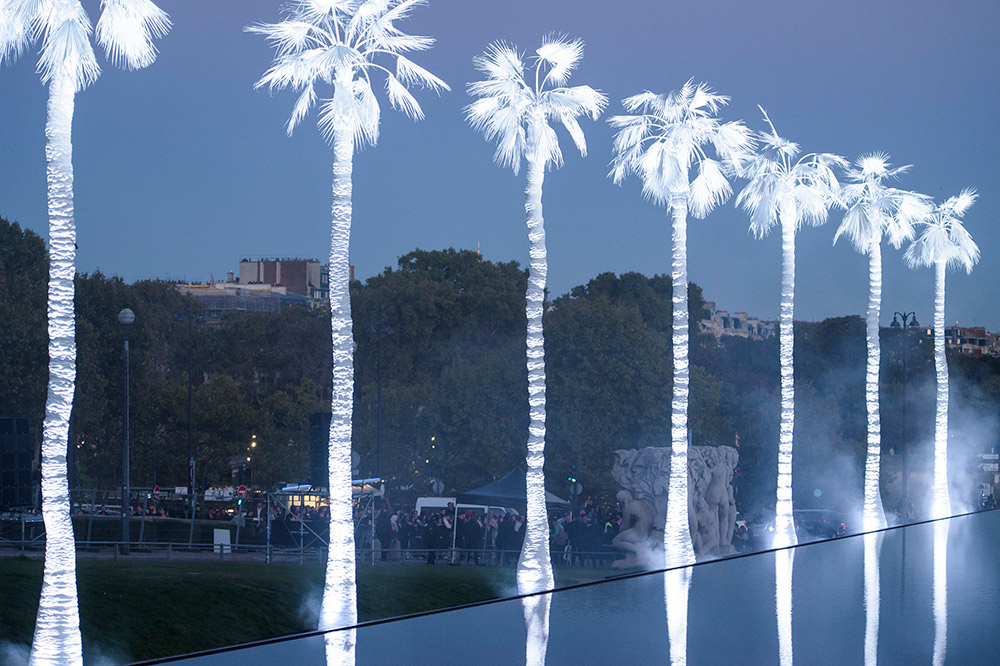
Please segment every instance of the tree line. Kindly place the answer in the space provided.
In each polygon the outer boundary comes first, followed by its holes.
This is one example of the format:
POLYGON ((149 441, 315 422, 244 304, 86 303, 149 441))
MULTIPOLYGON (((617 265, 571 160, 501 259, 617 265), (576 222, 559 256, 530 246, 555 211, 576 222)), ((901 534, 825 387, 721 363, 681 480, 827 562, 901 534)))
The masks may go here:
MULTIPOLYGON (((74 487, 116 487, 120 472, 124 380, 123 331, 116 314, 127 306, 137 313, 131 330, 131 482, 137 486, 181 486, 187 481, 187 371, 192 368, 192 426, 199 488, 250 479, 249 470, 234 479, 232 472, 248 454, 255 486, 312 480, 309 462, 309 415, 330 409, 330 323, 328 310, 291 307, 274 314, 229 313, 217 325, 199 321, 200 305, 168 282, 142 281, 131 284, 96 272, 77 276, 78 385, 72 419, 71 460, 75 462, 74 487), (253 434, 259 444, 248 452, 253 434)), ((350 286, 356 350, 353 448, 361 456, 359 475, 375 475, 378 422, 378 335, 382 338, 382 475, 397 502, 430 493, 431 479, 444 481, 446 494, 485 484, 524 462, 527 417, 523 297, 528 273, 516 262, 490 263, 472 251, 413 251, 378 275, 350 286)), ((545 303, 548 402, 546 474, 550 491, 566 496, 569 475, 579 479, 589 493, 612 495, 617 490, 609 473, 615 449, 669 445, 671 382, 671 283, 669 277, 605 273, 545 303)), ((859 496, 865 449, 865 323, 859 315, 796 324, 796 495, 810 503, 821 489, 823 502, 859 496), (846 467, 858 470, 857 478, 832 478, 846 467)), ((705 317, 703 291, 693 282, 689 287, 691 354, 690 424, 693 445, 739 445, 740 459, 736 482, 742 504, 756 506, 774 495, 777 449, 779 385, 777 342, 702 334, 698 322, 705 317)), ((39 439, 46 391, 45 245, 37 235, 5 220, 0 223, 0 349, 0 415, 30 417, 33 435, 39 439)), ((934 376, 931 340, 921 331, 908 331, 905 382, 902 330, 885 328, 882 337, 883 450, 903 451, 904 435, 916 452, 926 452, 933 437, 934 376)), ((954 432, 961 432, 1000 405, 1000 360, 951 356, 953 376, 954 432)))

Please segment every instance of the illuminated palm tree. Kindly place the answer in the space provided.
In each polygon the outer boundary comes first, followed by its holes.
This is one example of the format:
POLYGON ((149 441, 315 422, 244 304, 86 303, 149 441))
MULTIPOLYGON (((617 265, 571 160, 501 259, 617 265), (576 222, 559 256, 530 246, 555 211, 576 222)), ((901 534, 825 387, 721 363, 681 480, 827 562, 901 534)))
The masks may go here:
POLYGON ((947 470, 949 377, 945 351, 944 312, 945 302, 945 275, 947 267, 963 267, 969 274, 981 255, 979 249, 964 226, 961 219, 977 198, 975 190, 966 188, 959 194, 934 207, 926 217, 920 235, 906 250, 905 259, 909 267, 933 266, 935 270, 934 350, 937 388, 931 517, 936 518, 951 516, 951 511, 947 470))
POLYGON ((468 94, 479 98, 465 108, 467 120, 489 140, 498 140, 494 158, 500 166, 510 166, 517 174, 523 158, 527 163, 526 210, 529 244, 529 277, 526 295, 527 331, 527 362, 530 415, 527 463, 527 522, 525 539, 517 574, 519 590, 524 594, 553 588, 544 482, 545 393, 544 335, 542 321, 547 265, 541 197, 545 168, 561 166, 563 159, 553 122, 559 122, 566 128, 582 155, 586 155, 586 142, 577 118, 585 114, 596 120, 606 104, 606 96, 589 86, 564 86, 583 55, 583 41, 551 36, 545 39, 528 62, 527 78, 524 57, 514 46, 500 42, 492 44, 485 54, 474 58, 474 65, 488 78, 468 85, 468 94))
MULTIPOLYGON (((265 36, 277 51, 274 62, 255 86, 276 89, 291 88, 300 93, 286 127, 288 135, 319 101, 319 127, 333 147, 333 195, 331 241, 329 258, 333 369, 332 415, 329 436, 330 540, 319 628, 323 630, 352 625, 357 621, 354 531, 351 500, 351 447, 353 400, 353 340, 349 285, 349 241, 352 217, 352 166, 354 147, 378 142, 380 106, 372 87, 373 76, 384 76, 386 92, 392 107, 417 120, 423 117, 422 109, 407 88, 414 85, 438 91, 449 89, 443 81, 402 54, 430 49, 433 38, 403 34, 395 23, 408 17, 414 8, 426 3, 422 0, 294 0, 284 8, 285 18, 280 23, 251 25, 247 30, 265 36), (331 97, 318 100, 317 87, 333 88, 331 97), (380 60, 394 66, 394 71, 376 61, 380 60)), ((353 632, 336 632, 345 638, 342 653, 353 660, 353 632)))
POLYGON ((687 420, 689 388, 688 342, 689 336, 687 255, 687 212, 701 219, 733 193, 726 176, 739 171, 753 145, 750 131, 740 122, 721 123, 715 114, 730 98, 714 93, 705 83, 694 85, 691 79, 679 90, 663 95, 646 92, 625 99, 622 106, 633 115, 614 116, 609 122, 617 131, 614 143, 615 155, 611 177, 620 184, 628 174, 634 174, 642 179, 644 195, 655 203, 668 206, 672 219, 673 391, 671 409, 671 462, 664 541, 667 566, 694 564, 695 558, 688 520, 688 461, 687 420), (710 144, 719 160, 710 159, 705 151, 710 144), (699 174, 692 180, 690 174, 695 166, 699 174))
POLYGON ((841 156, 825 153, 811 153, 798 157, 801 151, 798 145, 778 135, 766 112, 760 108, 771 131, 757 134, 761 149, 750 162, 744 174, 750 181, 739 194, 736 201, 750 214, 750 230, 759 238, 767 234, 773 226, 780 224, 782 240, 782 278, 779 335, 779 353, 781 380, 781 410, 779 440, 775 547, 791 546, 797 542, 792 513, 792 462, 794 413, 793 314, 794 310, 795 234, 803 224, 818 226, 826 222, 830 206, 838 201, 839 183, 833 171, 835 167, 845 168, 848 164, 841 156))
POLYGON ((872 153, 860 156, 853 166, 847 169, 847 182, 841 188, 841 198, 846 212, 834 238, 834 244, 841 235, 846 236, 858 251, 869 256, 869 297, 866 321, 867 337, 866 401, 868 429, 864 489, 863 530, 868 531, 881 529, 887 526, 881 499, 879 481, 881 451, 879 397, 880 344, 879 331, 882 285, 882 267, 881 244, 884 237, 897 250, 905 240, 913 239, 913 221, 925 215, 929 209, 926 197, 886 186, 885 181, 909 171, 911 164, 892 169, 884 153, 872 153))
MULTIPOLYGON (((71 130, 76 94, 98 78, 100 71, 90 39, 92 25, 79 0, 0 0, 0 60, 17 58, 28 46, 41 41, 38 71, 49 90, 46 135, 50 267, 48 293, 49 377, 41 456, 43 520, 47 531, 43 582, 30 660, 31 664, 82 664, 82 651, 76 581, 75 543, 72 529, 67 469, 68 431, 75 387, 76 357, 74 292, 76 236, 73 196, 72 138, 71 130)), ((152 40, 165 35, 171 25, 166 14, 149 0, 104 0, 95 38, 113 64, 134 70, 150 65, 157 55, 152 40)), ((122 498, 123 511, 128 498, 122 498)))

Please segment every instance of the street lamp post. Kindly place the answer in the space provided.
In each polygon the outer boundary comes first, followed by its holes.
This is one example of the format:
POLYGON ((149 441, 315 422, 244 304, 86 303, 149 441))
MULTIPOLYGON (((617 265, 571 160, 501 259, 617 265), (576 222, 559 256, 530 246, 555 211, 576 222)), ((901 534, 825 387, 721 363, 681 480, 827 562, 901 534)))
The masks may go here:
POLYGON ((124 328, 124 368, 125 372, 124 395, 124 419, 122 460, 121 515, 122 543, 121 550, 122 554, 128 555, 130 538, 129 527, 130 507, 129 496, 130 492, 129 483, 130 416, 129 389, 130 381, 129 358, 129 330, 135 319, 135 314, 131 309, 125 308, 118 313, 118 321, 124 328))
POLYGON ((188 327, 187 364, 187 437, 188 471, 188 496, 192 504, 190 509, 194 512, 194 494, 196 478, 195 459, 193 445, 192 391, 193 359, 193 318, 190 308, 186 305, 183 313, 178 312, 174 318, 175 322, 187 321, 188 327))
POLYGON ((902 319, 903 377, 902 424, 903 463, 902 486, 901 513, 906 512, 908 503, 908 465, 909 443, 906 435, 907 419, 906 415, 907 407, 907 384, 908 380, 907 367, 907 329, 912 328, 918 328, 919 324, 915 317, 915 312, 894 312, 893 320, 890 326, 896 329, 900 328, 899 319, 902 319))
POLYGON ((376 465, 375 477, 381 479, 381 459, 382 437, 382 335, 393 335, 395 331, 389 326, 383 327, 380 321, 375 325, 370 325, 367 331, 370 335, 376 335, 377 345, 377 432, 376 465))

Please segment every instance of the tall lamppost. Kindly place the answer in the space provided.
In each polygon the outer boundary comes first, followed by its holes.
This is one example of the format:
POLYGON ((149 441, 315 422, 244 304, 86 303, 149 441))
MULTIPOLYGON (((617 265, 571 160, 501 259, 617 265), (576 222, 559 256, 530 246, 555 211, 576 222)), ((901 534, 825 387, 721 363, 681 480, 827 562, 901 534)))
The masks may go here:
POLYGON ((185 306, 184 314, 179 312, 174 317, 175 322, 187 321, 188 327, 188 340, 187 359, 188 363, 187 376, 187 446, 189 471, 188 476, 188 496, 192 503, 191 510, 194 511, 195 465, 195 460, 193 446, 192 394, 193 350, 193 318, 189 307, 185 306))
POLYGON ((387 325, 383 327, 380 320, 376 325, 370 325, 367 331, 368 335, 375 335, 377 342, 377 433, 376 466, 375 477, 381 479, 381 459, 382 437, 382 335, 394 335, 393 329, 387 325))
POLYGON ((902 407, 902 423, 903 463, 902 486, 901 512, 905 512, 908 505, 908 462, 909 444, 906 433, 907 421, 906 413, 907 409, 907 384, 908 380, 907 367, 907 331, 911 328, 915 329, 920 326, 915 317, 915 312, 894 312, 894 317, 890 327, 897 330, 902 326, 903 394, 902 407), (903 319, 901 325, 898 319, 903 319))
POLYGON ((125 372, 124 397, 124 421, 122 457, 121 518, 122 540, 121 553, 128 555, 130 537, 129 528, 130 506, 129 496, 130 492, 129 483, 130 414, 129 393, 130 376, 129 363, 129 330, 135 319, 135 314, 131 309, 125 308, 118 313, 118 321, 124 328, 124 368, 125 372))

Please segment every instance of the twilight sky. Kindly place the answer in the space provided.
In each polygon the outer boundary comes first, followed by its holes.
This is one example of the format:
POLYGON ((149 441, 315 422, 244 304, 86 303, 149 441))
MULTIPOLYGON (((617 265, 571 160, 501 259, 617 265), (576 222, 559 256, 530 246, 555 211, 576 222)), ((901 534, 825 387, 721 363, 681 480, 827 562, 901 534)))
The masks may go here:
MULTIPOLYGON (((585 56, 569 84, 588 83, 610 96, 609 114, 621 113, 620 99, 646 89, 665 93, 692 77, 733 98, 722 117, 764 129, 756 104, 765 106, 780 133, 811 151, 834 152, 853 160, 863 152, 883 151, 914 169, 897 184, 944 200, 969 185, 981 193, 965 220, 984 255, 973 273, 948 275, 947 321, 1000 329, 1000 247, 997 110, 1000 106, 1000 5, 994 0, 847 0, 693 1, 629 0, 432 0, 400 28, 439 40, 434 48, 413 58, 451 84, 452 93, 415 92, 427 116, 416 124, 390 108, 384 94, 380 143, 355 156, 352 258, 359 279, 370 277, 411 249, 481 248, 487 260, 527 262, 522 177, 492 164, 493 147, 464 122, 465 83, 479 79, 471 58, 500 38, 533 53, 543 35, 556 31, 585 40, 585 56)), ((243 257, 294 256, 326 259, 329 243, 332 152, 315 128, 315 112, 288 138, 283 131, 295 94, 254 91, 252 85, 271 62, 272 51, 260 36, 241 32, 251 22, 278 20, 279 3, 272 0, 159 0, 175 24, 151 68, 125 73, 102 60, 103 76, 77 98, 73 137, 79 270, 122 275, 125 279, 162 278, 203 281, 223 278, 243 257)), ((634 178, 618 188, 607 178, 612 132, 603 120, 582 122, 590 153, 582 159, 562 132, 565 166, 547 174, 543 198, 549 256, 549 290, 554 297, 604 271, 669 272, 669 226, 666 211, 645 201, 634 178)), ((780 251, 777 233, 758 241, 748 234, 747 216, 730 202, 689 226, 689 275, 719 307, 776 319, 779 301, 780 251)), ((34 71, 37 55, 32 51, 0 70, 0 214, 46 236, 44 130, 46 93, 34 71)), ((797 238, 796 319, 809 320, 865 312, 868 261, 844 241, 831 245, 841 212, 835 212, 825 227, 804 229, 797 238)), ((915 310, 921 323, 931 324, 934 271, 906 269, 899 251, 884 249, 884 326, 894 310, 915 310)), ((96 21, 98 0, 83 0, 96 21)))

